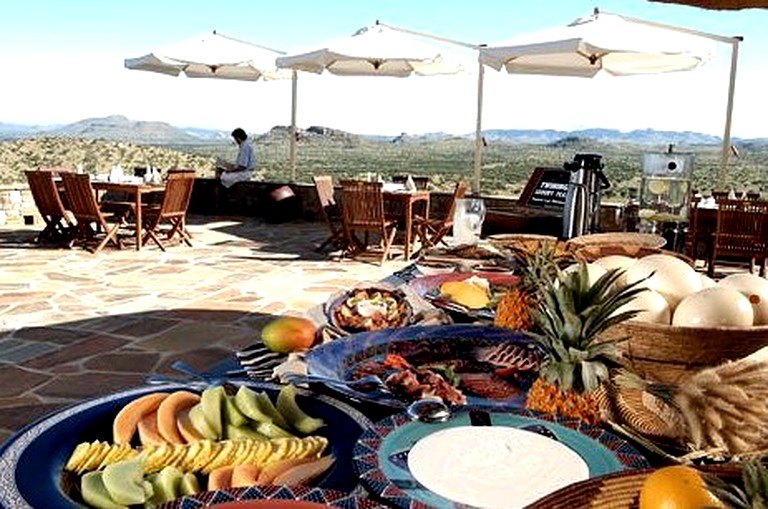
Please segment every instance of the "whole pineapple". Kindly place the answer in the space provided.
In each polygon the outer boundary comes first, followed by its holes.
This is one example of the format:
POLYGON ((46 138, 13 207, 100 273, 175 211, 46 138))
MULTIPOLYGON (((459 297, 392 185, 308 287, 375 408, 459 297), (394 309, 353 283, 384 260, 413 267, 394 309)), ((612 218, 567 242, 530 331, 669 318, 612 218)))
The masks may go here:
POLYGON ((759 461, 752 461, 744 462, 741 469, 741 485, 727 483, 722 479, 712 476, 705 476, 708 488, 716 497, 728 507, 739 509, 768 509, 768 469, 759 461))
POLYGON ((552 243, 543 243, 540 248, 532 251, 524 249, 513 250, 517 264, 516 274, 520 277, 519 281, 507 291, 495 308, 494 326, 503 327, 526 331, 531 330, 534 324, 532 314, 538 303, 542 279, 551 279, 557 271, 558 256, 552 243))
POLYGON ((535 411, 575 418, 593 424, 600 421, 600 409, 593 392, 609 378, 609 369, 618 366, 619 354, 615 343, 622 339, 598 342, 597 337, 607 329, 636 315, 637 311, 616 312, 645 289, 637 282, 623 287, 616 284, 622 272, 618 269, 609 270, 591 286, 586 265, 582 260, 577 270, 566 273, 558 270, 555 278, 541 278, 540 299, 532 315, 537 332, 526 332, 540 345, 544 356, 537 379, 527 394, 526 408, 535 411))

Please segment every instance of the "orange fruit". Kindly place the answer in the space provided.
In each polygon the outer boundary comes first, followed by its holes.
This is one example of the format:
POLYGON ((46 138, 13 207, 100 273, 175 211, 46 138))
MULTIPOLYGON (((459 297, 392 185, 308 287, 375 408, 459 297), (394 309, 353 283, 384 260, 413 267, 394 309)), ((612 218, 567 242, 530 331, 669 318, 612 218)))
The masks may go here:
POLYGON ((704 481, 698 471, 691 467, 678 465, 660 468, 647 477, 640 491, 639 504, 639 509, 687 509, 720 508, 724 507, 723 503, 707 489, 704 481))

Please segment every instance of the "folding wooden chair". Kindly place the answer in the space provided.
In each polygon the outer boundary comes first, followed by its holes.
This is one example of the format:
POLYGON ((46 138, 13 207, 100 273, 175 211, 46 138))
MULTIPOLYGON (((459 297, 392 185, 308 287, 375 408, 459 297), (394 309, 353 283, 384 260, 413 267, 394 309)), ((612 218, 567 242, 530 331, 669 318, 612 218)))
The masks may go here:
POLYGON ((766 231, 766 217, 768 213, 768 202, 761 201, 733 200, 723 199, 718 202, 716 230, 714 234, 713 245, 708 262, 708 276, 714 276, 716 262, 719 257, 750 259, 750 270, 754 269, 755 260, 760 261, 760 275, 765 276, 766 255, 768 251, 768 231, 766 231))
POLYGON ((382 183, 350 180, 342 180, 342 210, 343 224, 349 247, 349 254, 354 256, 368 250, 369 233, 379 234, 380 238, 380 244, 382 249, 381 264, 390 256, 391 248, 397 229, 397 221, 385 219, 382 183), (364 232, 364 241, 360 240, 357 236, 357 232, 364 232))
POLYGON ((85 248, 97 253, 109 242, 113 243, 118 249, 122 248, 122 242, 117 235, 119 229, 124 220, 124 216, 103 212, 100 208, 88 174, 62 173, 61 175, 68 203, 77 223, 76 228, 75 242, 82 242, 85 248), (90 248, 88 244, 95 240, 97 233, 97 228, 105 232, 104 237, 95 248, 90 248), (110 226, 107 221, 108 216, 112 219, 114 224, 110 226))
POLYGON ((195 178, 195 170, 169 170, 167 176, 162 202, 159 206, 146 206, 142 208, 142 213, 145 233, 142 239, 142 245, 145 245, 150 238, 161 250, 165 251, 164 242, 159 239, 162 224, 167 222, 170 227, 167 231, 165 237, 165 243, 176 237, 192 248, 191 236, 186 228, 186 218, 195 178))
POLYGON ((448 205, 448 209, 446 215, 441 218, 429 219, 419 216, 414 216, 414 226, 419 237, 422 246, 422 250, 436 245, 444 241, 444 236, 450 232, 453 226, 453 218, 457 199, 464 198, 469 185, 466 182, 460 181, 456 183, 453 194, 448 205))
POLYGON ((51 242, 64 245, 69 245, 75 234, 75 226, 72 215, 65 207, 61 199, 57 185, 54 179, 54 172, 45 170, 25 171, 26 176, 33 199, 45 224, 44 228, 35 238, 34 242, 51 242))
POLYGON ((341 210, 335 200, 333 182, 331 176, 324 175, 322 176, 313 176, 313 180, 316 192, 320 205, 320 211, 322 216, 330 231, 330 236, 315 250, 320 252, 330 245, 342 249, 346 249, 347 245, 343 226, 343 222, 341 210))

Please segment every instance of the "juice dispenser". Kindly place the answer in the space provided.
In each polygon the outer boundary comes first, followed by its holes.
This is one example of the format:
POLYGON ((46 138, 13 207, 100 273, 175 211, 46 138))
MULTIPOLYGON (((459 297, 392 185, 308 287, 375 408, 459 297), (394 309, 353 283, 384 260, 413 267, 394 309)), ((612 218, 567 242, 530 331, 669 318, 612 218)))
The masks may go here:
POLYGON ((693 154, 674 153, 670 150, 666 153, 650 153, 644 155, 642 182, 640 196, 640 217, 645 219, 654 218, 660 221, 673 221, 682 222, 687 220, 693 170, 693 154))

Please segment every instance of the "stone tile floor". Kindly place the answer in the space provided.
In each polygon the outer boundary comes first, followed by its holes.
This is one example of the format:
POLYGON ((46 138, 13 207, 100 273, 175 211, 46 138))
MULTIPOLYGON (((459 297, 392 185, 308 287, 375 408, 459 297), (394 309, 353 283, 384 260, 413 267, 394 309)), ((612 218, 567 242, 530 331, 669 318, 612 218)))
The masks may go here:
POLYGON ((173 373, 169 363, 181 359, 201 371, 231 356, 233 352, 258 340, 262 325, 281 313, 301 314, 326 301, 331 294, 363 281, 376 281, 407 265, 401 257, 382 266, 366 261, 338 260, 313 250, 328 235, 325 226, 319 223, 266 224, 253 218, 198 216, 189 218, 194 248, 176 244, 164 253, 152 245, 142 250, 106 248, 97 255, 77 248, 71 250, 35 245, 31 241, 39 227, 0 227, 0 442, 25 424, 49 412, 82 399, 141 384, 150 373, 173 373))

